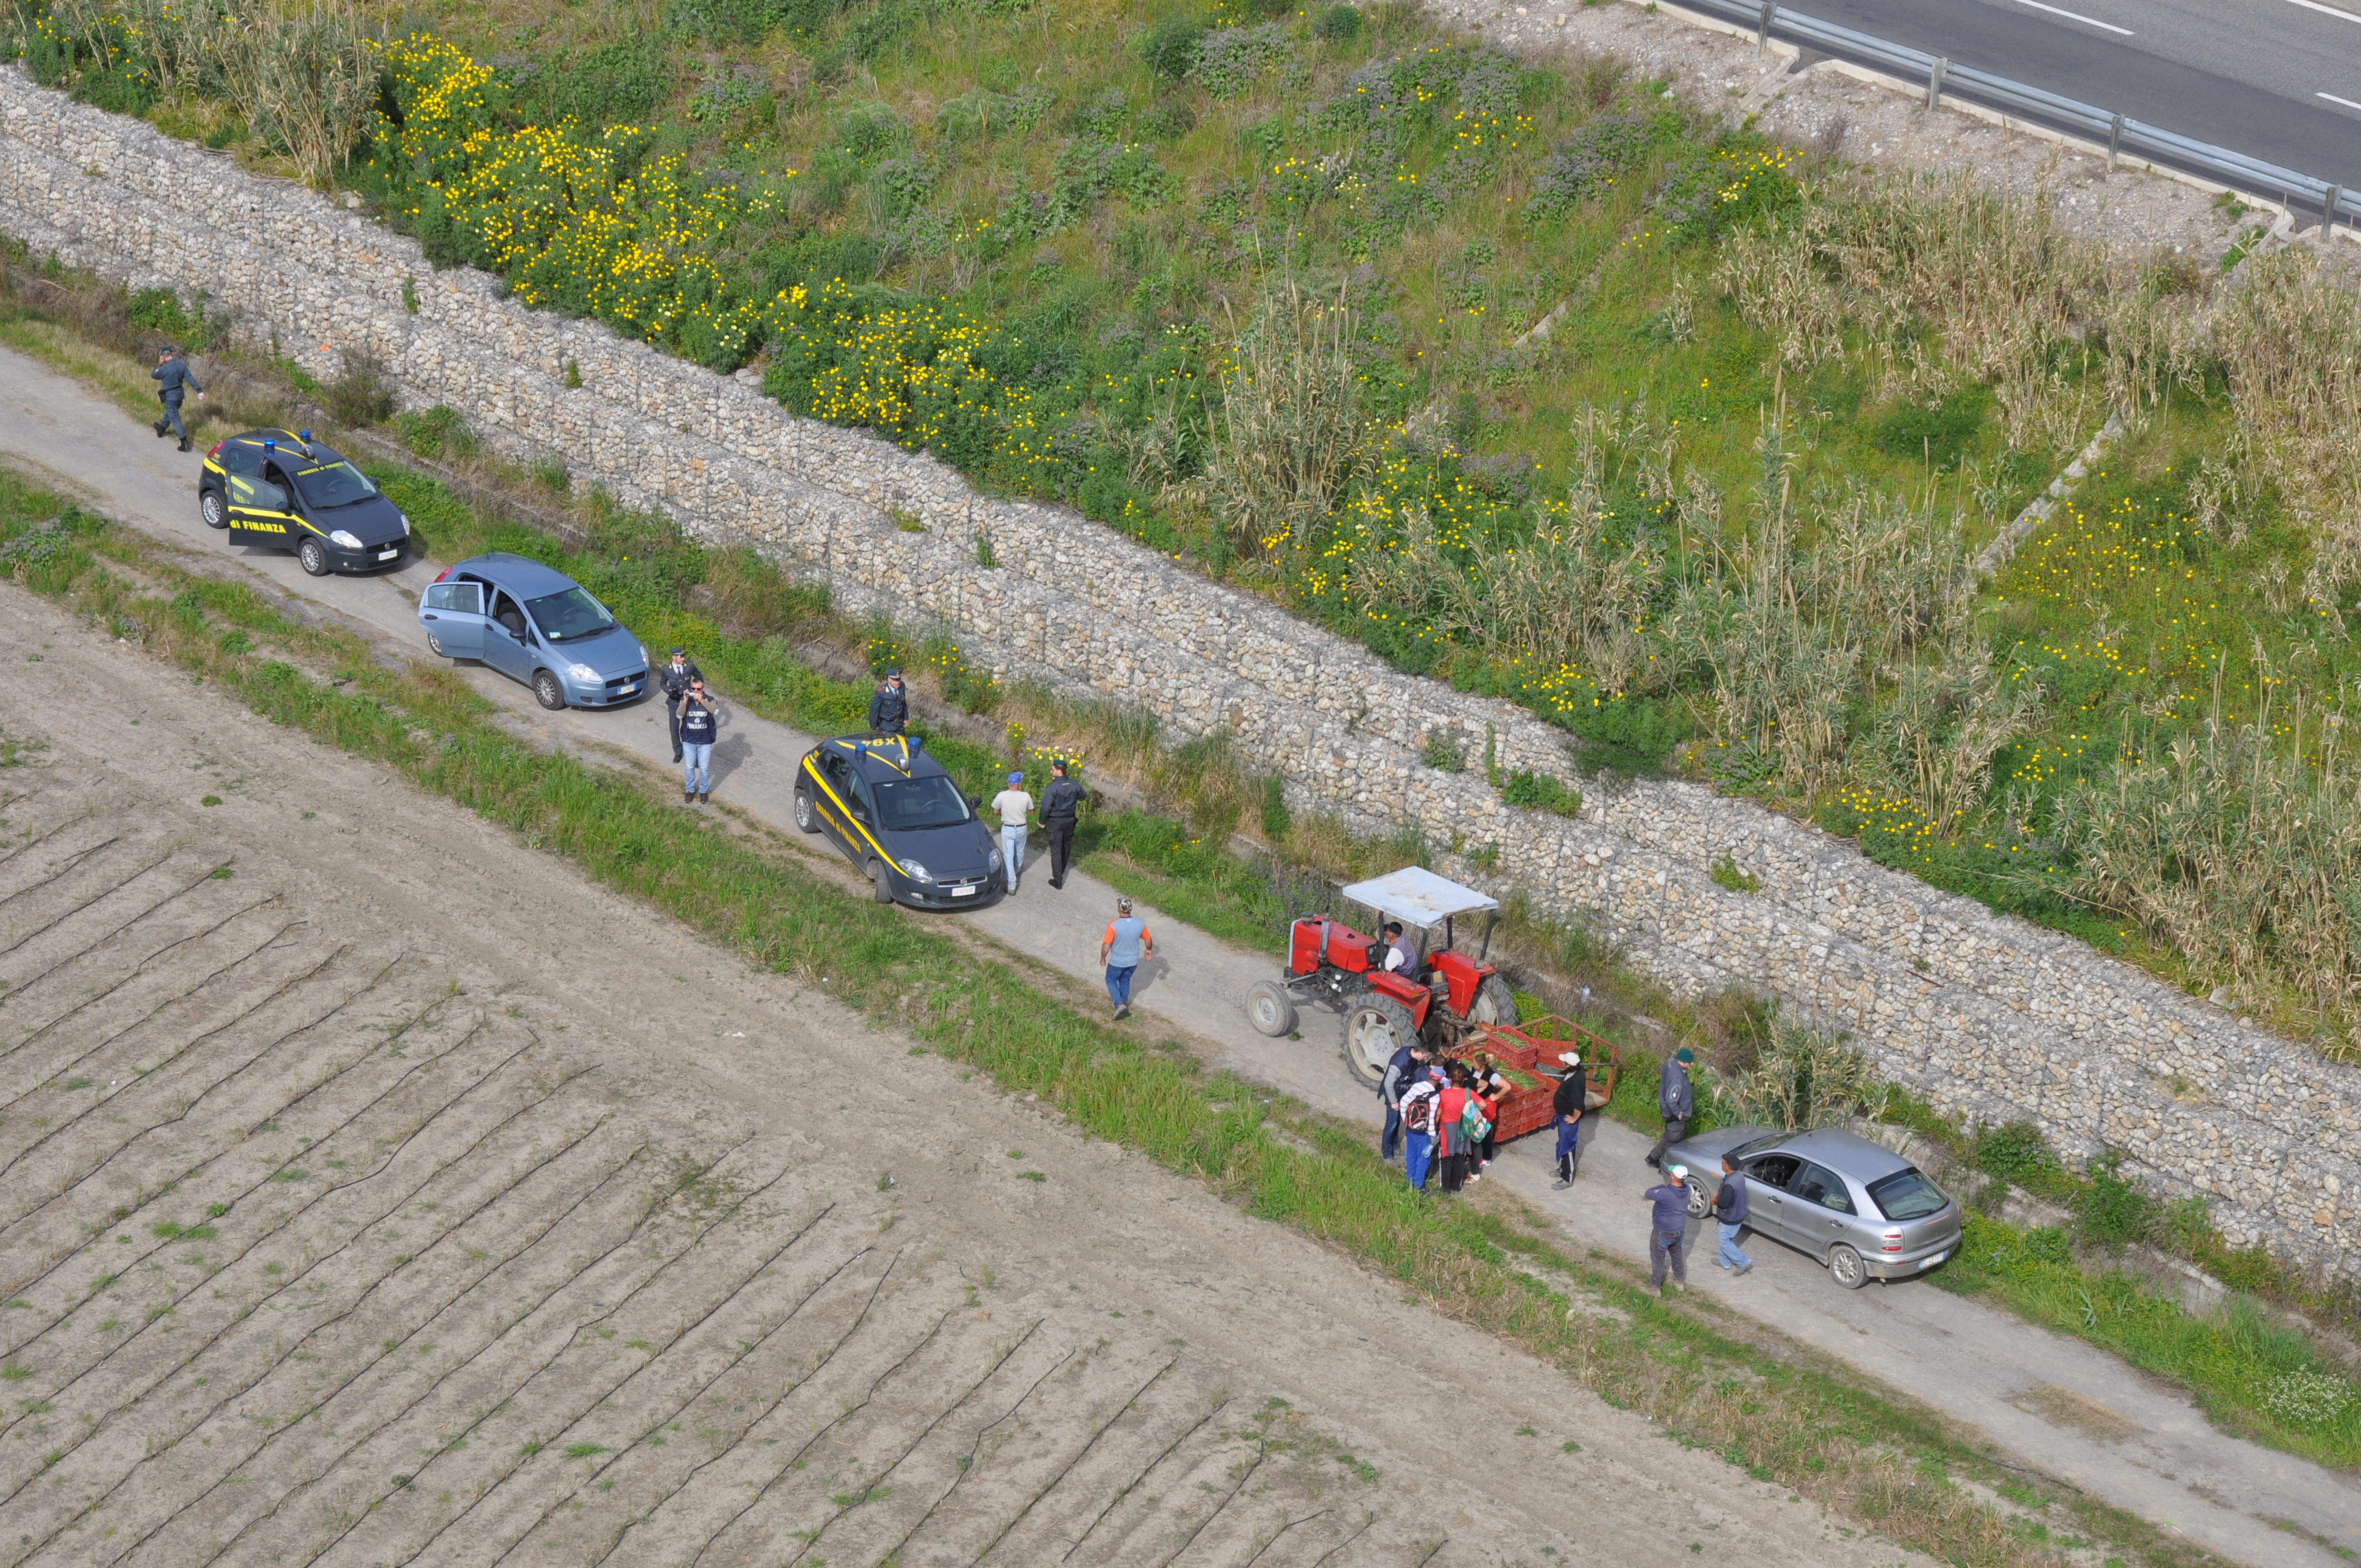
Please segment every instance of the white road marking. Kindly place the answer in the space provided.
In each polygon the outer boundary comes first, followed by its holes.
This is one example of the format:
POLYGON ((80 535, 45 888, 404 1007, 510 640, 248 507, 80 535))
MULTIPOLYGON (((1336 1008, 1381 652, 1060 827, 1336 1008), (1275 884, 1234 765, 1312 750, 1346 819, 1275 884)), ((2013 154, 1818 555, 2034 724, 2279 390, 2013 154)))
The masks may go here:
MULTIPOLYGON (((2135 36, 2133 30, 2102 21, 2037 0, 2016 0, 2016 3, 2123 36, 2135 36)), ((2310 4, 2312 0, 2295 0, 2299 4, 2310 4)))
POLYGON ((2290 0, 2291 3, 2313 11, 2349 21, 2361 22, 2361 16, 2352 11, 2322 3, 2322 0, 2290 0))
POLYGON ((2324 92, 2316 92, 2316 96, 2345 107, 2361 112, 2361 102, 2356 102, 2324 92))

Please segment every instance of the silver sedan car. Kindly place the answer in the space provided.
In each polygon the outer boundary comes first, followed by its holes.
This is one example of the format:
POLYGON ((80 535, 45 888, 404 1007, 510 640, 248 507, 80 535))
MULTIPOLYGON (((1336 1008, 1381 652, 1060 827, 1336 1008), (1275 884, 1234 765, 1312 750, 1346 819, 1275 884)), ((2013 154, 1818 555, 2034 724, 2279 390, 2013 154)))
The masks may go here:
POLYGON ((1665 1160, 1686 1167, 1691 1216, 1709 1216, 1719 1186, 1723 1154, 1733 1155, 1747 1188, 1749 1230, 1795 1247, 1824 1265, 1839 1287, 1857 1289, 1868 1281, 1913 1277, 1938 1265, 1956 1252, 1961 1234, 1961 1210, 1934 1182, 1899 1155, 1847 1131, 1826 1129, 1790 1133, 1746 1126, 1713 1130, 1675 1145, 1665 1160))

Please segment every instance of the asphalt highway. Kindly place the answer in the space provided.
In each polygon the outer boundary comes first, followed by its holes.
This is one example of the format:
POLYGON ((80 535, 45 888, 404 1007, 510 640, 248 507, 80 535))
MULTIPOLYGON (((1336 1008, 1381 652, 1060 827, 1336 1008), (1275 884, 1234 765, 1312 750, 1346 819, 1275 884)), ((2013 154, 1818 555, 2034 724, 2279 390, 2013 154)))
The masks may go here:
POLYGON ((1795 0, 1797 12, 1969 65, 2361 192, 2361 0, 2343 0, 2349 11, 2319 0, 1795 0))

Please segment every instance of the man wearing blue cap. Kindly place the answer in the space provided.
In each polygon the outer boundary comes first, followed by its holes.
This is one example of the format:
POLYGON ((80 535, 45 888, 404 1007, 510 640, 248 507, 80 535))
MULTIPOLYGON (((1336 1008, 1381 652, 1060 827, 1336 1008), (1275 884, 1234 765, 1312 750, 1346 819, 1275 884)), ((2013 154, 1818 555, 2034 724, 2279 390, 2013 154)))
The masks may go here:
POLYGON ((1029 817, 1034 808, 1034 798, 1023 789, 1024 773, 1015 770, 1006 774, 1006 786, 990 804, 999 817, 1007 891, 1013 895, 1018 889, 1020 871, 1026 848, 1029 817))

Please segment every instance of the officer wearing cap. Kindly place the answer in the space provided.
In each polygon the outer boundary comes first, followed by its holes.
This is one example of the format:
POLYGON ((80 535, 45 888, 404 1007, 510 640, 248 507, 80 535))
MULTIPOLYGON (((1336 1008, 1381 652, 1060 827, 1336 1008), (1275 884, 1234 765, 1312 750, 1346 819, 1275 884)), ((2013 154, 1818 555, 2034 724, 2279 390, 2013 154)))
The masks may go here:
POLYGON ((868 709, 868 728, 873 732, 899 735, 905 730, 908 715, 908 699, 898 667, 886 670, 884 682, 874 689, 868 709))
POLYGON ((686 659, 685 648, 674 647, 670 652, 669 661, 658 673, 659 684, 664 695, 673 762, 678 763, 684 760, 680 718, 682 702, 692 683, 702 678, 697 666, 686 659))

